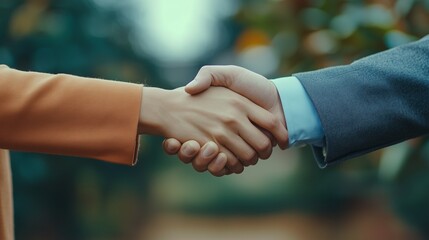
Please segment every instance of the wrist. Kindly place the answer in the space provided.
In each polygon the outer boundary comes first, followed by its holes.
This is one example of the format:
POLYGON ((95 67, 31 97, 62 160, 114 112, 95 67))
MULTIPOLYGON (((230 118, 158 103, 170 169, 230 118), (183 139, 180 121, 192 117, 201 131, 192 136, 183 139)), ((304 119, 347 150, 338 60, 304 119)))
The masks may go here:
POLYGON ((166 105, 165 100, 169 98, 165 96, 167 95, 168 90, 158 88, 148 87, 144 87, 142 96, 138 130, 140 135, 141 134, 162 135, 164 124, 163 120, 163 116, 166 111, 166 105))
POLYGON ((275 92, 276 100, 272 109, 271 109, 273 113, 280 121, 287 130, 287 124, 283 107, 280 95, 276 86, 271 80, 270 82, 274 90, 273 89, 274 94, 275 92))

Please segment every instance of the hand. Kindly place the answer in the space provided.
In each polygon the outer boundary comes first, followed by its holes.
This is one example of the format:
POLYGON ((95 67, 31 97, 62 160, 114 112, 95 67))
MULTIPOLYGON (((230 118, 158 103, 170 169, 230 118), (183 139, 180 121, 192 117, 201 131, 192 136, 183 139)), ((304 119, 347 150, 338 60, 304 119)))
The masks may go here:
MULTIPOLYGON (((227 89, 218 87, 214 87, 200 94, 193 96, 188 94, 181 88, 173 90, 166 90, 154 88, 144 88, 143 93, 142 106, 139 129, 141 133, 160 135, 169 138, 174 138, 181 142, 192 140, 201 145, 211 141, 216 143, 223 154, 217 157, 219 162, 225 163, 228 158, 227 166, 228 170, 234 173, 241 173, 243 169, 242 162, 252 164, 257 160, 258 154, 265 155, 271 152, 271 140, 253 125, 255 124, 268 131, 275 133, 283 142, 287 137, 287 132, 278 125, 273 114, 258 106, 246 98, 227 89)), ((212 151, 212 146, 201 151, 201 156, 207 157, 218 153, 212 151)), ((198 171, 207 171, 207 165, 201 165, 193 161, 194 168, 198 171)), ((223 175, 228 172, 224 168, 219 174, 223 175)))
MULTIPOLYGON (((211 86, 223 86, 228 88, 247 98, 271 112, 282 126, 286 127, 286 123, 280 100, 276 88, 272 82, 260 75, 243 68, 236 66, 206 66, 201 69, 193 81, 188 84, 185 89, 187 92, 194 95, 206 90, 211 86)), ((214 167, 219 165, 214 164, 212 160, 218 156, 214 155, 209 157, 205 157, 200 154, 200 145, 190 142, 186 142, 182 145, 177 139, 168 139, 163 142, 164 150, 169 154, 178 154, 180 159, 185 162, 195 162, 201 165, 208 165, 209 171, 214 175, 219 176, 218 168, 214 167)), ((277 141, 282 149, 287 148, 288 142, 287 140, 276 138, 277 141)), ((207 143, 202 149, 212 148, 213 153, 218 150, 214 143, 207 143)))
POLYGON ((185 163, 192 163, 195 169, 202 168, 202 169, 206 168, 213 175, 219 177, 228 174, 228 175, 233 172, 224 169, 227 163, 227 156, 223 153, 219 153, 219 148, 217 144, 211 141, 207 143, 201 148, 198 142, 191 140, 186 142, 182 144, 177 140, 173 138, 168 139, 163 141, 163 147, 167 154, 173 155, 178 154, 180 159, 185 163), (201 153, 207 150, 205 149, 212 149, 207 151, 213 153, 206 157, 201 153), (193 159, 209 159, 206 163, 201 161, 197 161, 193 159))

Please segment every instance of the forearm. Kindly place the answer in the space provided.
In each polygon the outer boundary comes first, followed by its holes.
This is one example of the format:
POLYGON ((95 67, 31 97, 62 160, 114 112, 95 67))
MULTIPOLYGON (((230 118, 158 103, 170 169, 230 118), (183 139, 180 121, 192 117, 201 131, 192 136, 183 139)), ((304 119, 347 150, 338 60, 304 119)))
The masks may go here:
POLYGON ((0 66, 0 147, 8 149, 84 157, 131 165, 135 162, 135 155, 137 147, 137 130, 140 110, 142 86, 140 85, 78 77, 61 74, 57 75, 19 71, 0 66))
MULTIPOLYGON (((324 160, 328 164, 332 162, 346 159, 411 138, 429 133, 429 104, 428 100, 429 84, 429 37, 420 41, 374 55, 360 60, 346 66, 325 69, 317 71, 294 75, 300 80, 310 97, 320 117, 325 134, 326 146, 326 156, 324 160)), ((319 153, 323 152, 319 149, 319 153)))

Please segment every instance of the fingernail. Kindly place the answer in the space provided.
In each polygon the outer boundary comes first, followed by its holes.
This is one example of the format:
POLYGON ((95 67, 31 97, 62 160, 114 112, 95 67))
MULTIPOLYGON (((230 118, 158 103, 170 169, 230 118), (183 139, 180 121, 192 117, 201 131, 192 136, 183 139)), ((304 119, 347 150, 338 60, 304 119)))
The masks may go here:
POLYGON ((184 153, 186 156, 190 156, 194 155, 195 152, 193 148, 187 145, 185 145, 183 149, 184 153))
POLYGON ((203 157, 207 158, 211 156, 215 153, 215 151, 210 145, 212 144, 209 144, 203 151, 203 157))

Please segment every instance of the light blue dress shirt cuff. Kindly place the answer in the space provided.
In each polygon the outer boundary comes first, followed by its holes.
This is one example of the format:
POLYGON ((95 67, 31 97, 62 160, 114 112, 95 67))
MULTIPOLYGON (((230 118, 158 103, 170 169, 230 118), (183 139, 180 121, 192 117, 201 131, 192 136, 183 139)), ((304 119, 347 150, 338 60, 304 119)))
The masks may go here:
POLYGON ((317 112, 314 106, 302 85, 296 77, 291 76, 272 80, 275 85, 280 96, 287 125, 289 137, 289 147, 296 147, 308 144, 318 147, 324 147, 324 132, 317 112))

